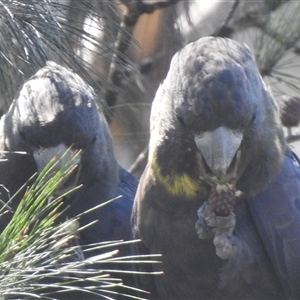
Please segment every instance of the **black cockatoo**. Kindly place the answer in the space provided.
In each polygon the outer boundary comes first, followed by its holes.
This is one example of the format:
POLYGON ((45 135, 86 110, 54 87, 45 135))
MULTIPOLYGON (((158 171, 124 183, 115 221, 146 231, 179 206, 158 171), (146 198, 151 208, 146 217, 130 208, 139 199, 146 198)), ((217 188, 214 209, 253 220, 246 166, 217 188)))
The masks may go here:
MULTIPOLYGON (((42 68, 22 86, 6 114, 0 120, 0 150, 4 151, 0 163, 0 183, 6 188, 2 191, 1 200, 5 198, 6 189, 11 196, 25 183, 34 172, 40 171, 55 154, 62 154, 69 146, 73 150, 83 149, 76 162, 78 166, 77 170, 61 187, 59 194, 72 187, 82 184, 83 187, 64 199, 66 206, 70 206, 63 217, 73 217, 110 199, 122 195, 120 199, 114 201, 107 205, 88 214, 81 216, 79 225, 83 226, 93 221, 98 220, 96 224, 81 232, 80 240, 81 244, 94 243, 102 241, 127 240, 131 238, 130 216, 134 197, 138 181, 130 174, 119 166, 114 156, 112 138, 102 111, 98 111, 96 105, 96 95, 92 88, 87 84, 75 73, 53 62, 47 62, 46 66, 42 68)), ((11 215, 6 213, 1 219, 2 230, 11 215)), ((22 194, 9 204, 14 211, 22 194)))
POLYGON ((252 55, 247 47, 229 39, 204 37, 186 46, 173 57, 168 75, 157 91, 151 111, 151 133, 148 164, 141 178, 135 200, 132 217, 133 235, 144 243, 134 249, 139 253, 162 253, 162 265, 152 267, 164 271, 163 275, 150 278, 141 277, 138 282, 152 292, 152 299, 300 299, 300 172, 298 159, 286 145, 275 101, 260 75, 252 55))

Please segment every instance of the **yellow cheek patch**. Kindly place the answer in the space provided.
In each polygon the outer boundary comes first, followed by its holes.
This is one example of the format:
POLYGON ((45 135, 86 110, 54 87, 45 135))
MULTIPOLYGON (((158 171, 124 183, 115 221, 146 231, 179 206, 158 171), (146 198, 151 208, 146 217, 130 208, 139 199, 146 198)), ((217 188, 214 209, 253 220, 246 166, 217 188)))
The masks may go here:
POLYGON ((174 176, 166 175, 162 175, 160 169, 156 163, 152 163, 152 169, 155 176, 158 181, 166 188, 169 193, 175 196, 184 196, 190 198, 196 197, 198 193, 198 192, 201 188, 201 185, 199 181, 193 179, 188 175, 184 173, 180 175, 172 175, 174 176))

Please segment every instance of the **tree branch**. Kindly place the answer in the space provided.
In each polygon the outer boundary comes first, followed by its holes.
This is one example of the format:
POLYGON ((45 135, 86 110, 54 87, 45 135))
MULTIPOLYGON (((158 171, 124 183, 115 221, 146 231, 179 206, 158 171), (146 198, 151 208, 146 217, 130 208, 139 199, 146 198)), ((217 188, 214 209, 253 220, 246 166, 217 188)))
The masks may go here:
POLYGON ((133 39, 133 32, 138 20, 141 15, 146 13, 148 14, 152 13, 156 10, 162 8, 172 5, 180 0, 159 1, 151 3, 145 3, 141 0, 120 0, 125 6, 125 10, 120 27, 121 27, 117 36, 115 44, 115 50, 110 67, 108 78, 111 84, 106 90, 105 95, 105 99, 108 107, 107 114, 107 118, 110 123, 113 116, 113 108, 117 102, 118 98, 119 91, 122 87, 126 80, 126 73, 125 71, 127 63, 127 58, 125 53, 131 44, 133 39))

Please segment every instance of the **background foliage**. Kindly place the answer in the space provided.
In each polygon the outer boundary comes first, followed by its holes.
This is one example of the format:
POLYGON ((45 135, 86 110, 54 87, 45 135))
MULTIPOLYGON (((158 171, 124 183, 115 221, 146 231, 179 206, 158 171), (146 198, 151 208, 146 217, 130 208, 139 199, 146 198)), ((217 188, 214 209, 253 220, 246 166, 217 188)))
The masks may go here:
POLYGON ((123 0, 119 1, 93 0, 62 0, 58 1, 42 0, 0 0, 0 105, 2 113, 7 110, 17 90, 27 78, 36 72, 49 59, 70 67, 94 87, 102 100, 101 107, 106 111, 114 137, 116 154, 120 163, 139 175, 145 164, 145 153, 149 136, 149 116, 152 99, 159 84, 165 77, 172 55, 185 44, 206 35, 226 36, 248 44, 255 55, 262 75, 271 87, 278 102, 283 94, 299 95, 299 54, 300 22, 299 17, 300 1, 277 0, 249 1, 244 0, 226 1, 123 0))

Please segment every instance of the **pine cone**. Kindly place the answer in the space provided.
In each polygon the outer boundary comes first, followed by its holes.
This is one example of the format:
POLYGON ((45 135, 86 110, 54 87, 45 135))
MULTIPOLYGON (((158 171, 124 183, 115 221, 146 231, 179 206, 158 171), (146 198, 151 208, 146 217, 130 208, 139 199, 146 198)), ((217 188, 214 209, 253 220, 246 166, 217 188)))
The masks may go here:
POLYGON ((299 97, 284 95, 281 97, 280 108, 280 118, 283 126, 287 127, 291 127, 298 126, 300 122, 300 99, 299 97))
POLYGON ((236 199, 235 190, 231 189, 228 188, 227 191, 221 190, 223 191, 218 191, 216 187, 212 187, 210 193, 210 195, 208 201, 211 205, 214 212, 217 216, 229 216, 230 214, 233 210, 233 208, 236 203, 236 199))

